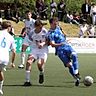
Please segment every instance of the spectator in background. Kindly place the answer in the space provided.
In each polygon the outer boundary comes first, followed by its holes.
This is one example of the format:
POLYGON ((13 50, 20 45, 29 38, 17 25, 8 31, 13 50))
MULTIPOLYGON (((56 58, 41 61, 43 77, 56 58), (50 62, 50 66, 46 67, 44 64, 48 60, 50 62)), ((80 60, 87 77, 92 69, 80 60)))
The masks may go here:
POLYGON ((19 10, 20 9, 16 8, 13 13, 15 20, 16 23, 18 23, 20 19, 20 15, 19 10))
POLYGON ((92 24, 95 25, 96 25, 96 4, 94 2, 91 7, 90 14, 92 18, 92 24))
POLYGON ((87 26, 86 21, 84 21, 80 26, 79 34, 79 38, 84 38, 85 36, 86 33, 87 35, 88 28, 88 24, 87 26))
POLYGON ((38 18, 41 18, 41 12, 43 9, 43 5, 44 7, 42 0, 36 0, 35 7, 36 7, 36 11, 38 15, 38 18))
POLYGON ((50 2, 50 8, 51 14, 51 18, 55 16, 57 7, 57 3, 53 0, 50 2))
POLYGON ((48 16, 47 15, 48 7, 47 3, 43 0, 42 1, 42 5, 43 3, 42 9, 40 13, 41 17, 41 19, 43 19, 47 20, 48 16))
POLYGON ((66 13, 65 8, 66 6, 64 0, 60 0, 60 1, 57 5, 58 13, 58 17, 59 21, 62 21, 64 16, 66 13))
MULTIPOLYGON (((90 17, 90 11, 91 7, 88 1, 89 0, 85 0, 85 2, 86 3, 82 4, 81 10, 84 17, 84 19, 88 20, 89 19, 90 19, 89 15, 90 17)), ((88 21, 87 20, 87 22, 88 22, 88 21)))
POLYGON ((70 10, 67 14, 67 22, 71 24, 75 24, 79 25, 79 23, 76 19, 75 20, 73 15, 70 10))
POLYGON ((96 36, 95 37, 96 33, 95 30, 95 26, 91 24, 88 26, 88 32, 87 33, 89 38, 95 38, 96 36))
POLYGON ((8 6, 8 7, 4 12, 5 19, 10 20, 12 20, 12 12, 10 8, 10 6, 8 6))

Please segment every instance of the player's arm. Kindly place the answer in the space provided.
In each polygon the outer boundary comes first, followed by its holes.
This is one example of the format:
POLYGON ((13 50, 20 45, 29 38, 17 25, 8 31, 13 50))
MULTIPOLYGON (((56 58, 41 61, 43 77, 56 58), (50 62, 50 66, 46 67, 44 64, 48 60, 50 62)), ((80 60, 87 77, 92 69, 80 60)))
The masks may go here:
POLYGON ((57 47, 65 44, 63 43, 55 43, 54 41, 50 41, 50 45, 53 47, 57 47))

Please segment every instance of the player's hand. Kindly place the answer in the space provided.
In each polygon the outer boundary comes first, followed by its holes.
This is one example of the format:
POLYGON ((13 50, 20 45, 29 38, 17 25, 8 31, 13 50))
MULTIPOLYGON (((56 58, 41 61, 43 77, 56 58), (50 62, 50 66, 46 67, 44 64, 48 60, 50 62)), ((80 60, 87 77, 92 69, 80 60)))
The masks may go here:
POLYGON ((43 46, 43 44, 41 43, 40 44, 39 42, 38 47, 40 50, 43 46))

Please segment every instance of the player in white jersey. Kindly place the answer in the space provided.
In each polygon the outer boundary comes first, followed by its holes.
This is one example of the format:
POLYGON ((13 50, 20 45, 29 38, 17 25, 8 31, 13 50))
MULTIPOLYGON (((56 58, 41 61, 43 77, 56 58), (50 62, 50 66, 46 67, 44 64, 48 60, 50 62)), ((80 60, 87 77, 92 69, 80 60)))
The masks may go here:
POLYGON ((39 72, 40 72, 39 77, 39 82, 41 85, 44 81, 44 66, 46 62, 48 53, 48 49, 47 38, 48 32, 43 26, 42 22, 40 20, 36 20, 35 23, 35 29, 31 31, 34 31, 32 32, 31 32, 30 37, 29 37, 31 41, 31 43, 30 47, 31 51, 29 55, 28 54, 28 58, 26 64, 26 78, 25 76, 26 82, 25 80, 24 86, 31 86, 30 79, 30 73, 32 64, 35 58, 37 60, 37 64, 39 72))
POLYGON ((25 52, 28 46, 29 46, 30 40, 29 41, 28 36, 32 29, 33 30, 34 29, 34 25, 35 21, 36 20, 32 19, 32 15, 31 11, 26 11, 26 16, 25 23, 26 35, 23 41, 21 52, 21 64, 17 67, 20 68, 24 68, 25 58, 25 52))
POLYGON ((11 66, 14 67, 15 67, 14 63, 15 57, 15 41, 13 37, 13 36, 10 35, 9 32, 11 28, 11 23, 9 21, 5 21, 3 22, 2 23, 2 29, 4 29, 0 31, 0 93, 1 95, 0 96, 3 94, 2 88, 4 79, 3 69, 8 65, 9 61, 9 50, 13 51, 12 52, 12 59, 11 63, 12 61, 11 66))

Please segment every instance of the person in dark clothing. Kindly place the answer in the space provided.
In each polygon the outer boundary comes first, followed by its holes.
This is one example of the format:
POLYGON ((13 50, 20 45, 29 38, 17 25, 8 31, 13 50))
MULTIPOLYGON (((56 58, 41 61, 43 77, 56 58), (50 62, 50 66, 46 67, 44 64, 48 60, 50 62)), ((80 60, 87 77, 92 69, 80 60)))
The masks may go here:
POLYGON ((59 21, 62 21, 65 14, 66 13, 65 8, 66 6, 64 0, 60 0, 60 4, 59 2, 57 6, 58 12, 58 17, 59 21))
POLYGON ((86 3, 82 4, 81 10, 84 17, 84 19, 86 19, 87 20, 90 14, 90 11, 91 7, 89 3, 88 4, 88 0, 85 0, 85 2, 86 3))

